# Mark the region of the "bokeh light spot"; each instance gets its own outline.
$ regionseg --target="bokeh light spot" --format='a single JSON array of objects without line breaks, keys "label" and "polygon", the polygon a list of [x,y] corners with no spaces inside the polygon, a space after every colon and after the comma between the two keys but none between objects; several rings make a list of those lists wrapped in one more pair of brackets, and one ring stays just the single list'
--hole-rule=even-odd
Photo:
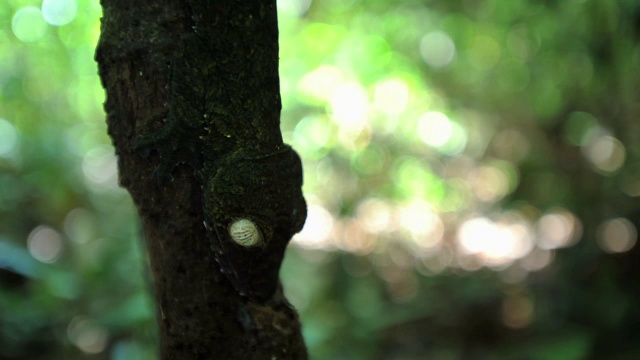
[{"label": "bokeh light spot", "polygon": [[96,226],[94,216],[89,210],[81,208],[76,208],[68,213],[64,221],[64,229],[65,233],[70,240],[79,244],[83,244],[93,239]]},{"label": "bokeh light spot", "polygon": [[357,134],[363,129],[367,122],[366,114],[369,105],[367,95],[365,89],[358,83],[352,82],[339,85],[332,97],[330,105],[332,113],[333,120],[340,126],[341,130],[350,134]]},{"label": "bokeh light spot", "polygon": [[426,201],[420,200],[414,200],[401,207],[399,213],[399,219],[401,227],[405,229],[410,235],[415,244],[423,248],[430,248],[438,244],[442,239],[444,232],[444,226],[440,218],[435,211],[434,207]]},{"label": "bokeh light spot", "polygon": [[457,212],[467,208],[472,199],[472,192],[467,181],[461,179],[456,178],[445,181],[446,189],[446,194],[445,198],[440,205],[439,209],[444,212]]},{"label": "bokeh light spot", "polygon": [[550,264],[553,259],[553,253],[550,251],[536,248],[531,251],[527,256],[520,260],[520,266],[525,270],[531,272],[540,270],[544,268]]},{"label": "bokeh light spot", "polygon": [[439,31],[434,31],[423,36],[420,43],[420,53],[425,63],[434,68],[441,68],[450,64],[454,59],[456,52],[456,48],[454,42],[446,33]]},{"label": "bokeh light spot", "polygon": [[77,5],[76,0],[44,0],[42,4],[42,14],[45,20],[50,24],[56,26],[60,26],[65,25],[74,20],[77,14]]},{"label": "bokeh light spot", "polygon": [[507,129],[496,133],[492,140],[492,146],[499,157],[516,163],[522,160],[529,152],[530,148],[530,144],[526,137],[521,132],[511,129]]},{"label": "bokeh light spot", "polygon": [[455,155],[463,151],[466,146],[468,138],[465,129],[457,123],[451,120],[443,113],[435,111],[425,113],[421,116],[418,122],[418,135],[423,142],[428,145],[435,148],[441,153],[447,155]]},{"label": "bokeh light spot", "polygon": [[453,134],[453,127],[452,123],[446,115],[440,112],[434,111],[425,113],[419,120],[418,127],[418,133],[422,141],[426,144],[435,147],[442,147],[449,141]]},{"label": "bokeh light spot", "polygon": [[67,334],[70,341],[81,350],[86,353],[94,354],[102,352],[106,348],[108,337],[108,333],[106,329],[95,321],[86,317],[76,316],[70,322],[67,328]]},{"label": "bokeh light spot", "polygon": [[374,104],[379,110],[388,115],[393,115],[401,113],[407,107],[409,96],[409,91],[407,86],[404,81],[397,79],[390,79],[379,82],[375,85],[374,96]]},{"label": "bokeh light spot", "polygon": [[319,158],[327,154],[330,149],[330,145],[332,138],[332,130],[329,121],[325,116],[315,115],[310,115],[299,121],[294,130],[294,142],[295,147],[300,149],[307,157],[314,158]]},{"label": "bokeh light spot", "polygon": [[[489,165],[479,167],[472,172],[469,179],[469,182],[474,193],[479,200],[486,202],[496,202],[505,196],[510,190],[511,186],[510,182],[515,182],[518,180],[514,179],[510,179],[507,173],[500,168]],[[513,176],[515,178],[515,170],[510,167],[508,168],[512,170]]]},{"label": "bokeh light spot", "polygon": [[393,214],[391,205],[383,200],[374,198],[368,198],[360,203],[357,208],[357,218],[363,228],[371,233],[378,233],[392,230],[393,224]]},{"label": "bokeh light spot", "polygon": [[353,159],[353,166],[358,172],[364,175],[370,175],[382,172],[386,168],[388,156],[387,152],[385,148],[376,144],[371,144],[360,151],[354,152]]},{"label": "bokeh light spot", "polygon": [[309,9],[312,3],[312,0],[277,0],[277,7],[278,11],[283,13],[300,17],[304,15]]},{"label": "bokeh light spot", "polygon": [[563,209],[557,209],[544,215],[539,219],[536,224],[538,239],[538,246],[543,249],[555,249],[572,245],[578,240],[582,233],[582,228],[578,219],[571,213]]},{"label": "bokeh light spot", "polygon": [[117,160],[115,156],[113,148],[106,146],[99,146],[87,152],[84,157],[82,163],[82,169],[86,178],[94,184],[99,185],[104,185],[113,187],[117,187]]},{"label": "bokeh light spot", "polygon": [[341,71],[336,67],[328,65],[323,65],[306,74],[301,78],[298,84],[299,93],[304,96],[303,100],[306,100],[312,104],[320,105],[329,100],[340,84],[344,81],[344,77]]},{"label": "bokeh light spot", "polygon": [[37,41],[44,37],[47,29],[47,25],[39,8],[28,6],[22,8],[15,13],[12,20],[12,30],[16,37],[21,41],[27,43]]},{"label": "bokeh light spot", "polygon": [[333,217],[329,211],[323,207],[318,205],[311,205],[308,209],[307,217],[302,231],[294,236],[293,241],[301,247],[315,249],[327,248],[333,228],[334,221]]},{"label": "bokeh light spot", "polygon": [[58,232],[51,228],[46,226],[39,226],[32,230],[27,239],[27,247],[29,252],[35,259],[44,263],[54,263],[60,256],[63,249],[63,243],[61,235]]},{"label": "bokeh light spot", "polygon": [[395,161],[392,171],[392,176],[395,183],[400,194],[409,197],[423,197],[434,205],[438,205],[444,195],[444,185],[442,179],[434,174],[428,165],[414,158],[402,158]]},{"label": "bokeh light spot", "polygon": [[471,42],[469,50],[469,59],[472,65],[481,70],[487,70],[495,67],[500,59],[501,53],[500,47],[494,39],[488,36],[476,36]]},{"label": "bokeh light spot", "polygon": [[618,253],[628,251],[636,244],[637,238],[637,230],[633,223],[624,218],[616,218],[603,222],[598,228],[598,242],[600,246],[605,252],[612,253]]},{"label": "bokeh light spot", "polygon": [[626,151],[624,145],[617,139],[611,136],[603,135],[595,138],[585,147],[582,149],[585,155],[597,169],[603,172],[608,173],[614,172],[620,168],[623,164],[626,156]]},{"label": "bokeh light spot", "polygon": [[504,216],[499,221],[495,222],[485,217],[478,217],[467,220],[462,224],[458,230],[457,239],[459,246],[461,252],[477,256],[484,261],[486,265],[493,266],[502,266],[511,263],[513,260],[521,258],[528,254],[533,247],[532,233],[529,224],[515,216]]},{"label": "bokeh light spot", "polygon": [[375,248],[377,240],[375,236],[364,231],[359,221],[352,218],[350,218],[345,221],[341,221],[336,236],[335,243],[338,248],[346,251],[362,255],[368,254]]},{"label": "bokeh light spot", "polygon": [[5,157],[11,154],[15,149],[17,144],[18,138],[18,133],[14,126],[8,121],[0,117],[0,157]]}]

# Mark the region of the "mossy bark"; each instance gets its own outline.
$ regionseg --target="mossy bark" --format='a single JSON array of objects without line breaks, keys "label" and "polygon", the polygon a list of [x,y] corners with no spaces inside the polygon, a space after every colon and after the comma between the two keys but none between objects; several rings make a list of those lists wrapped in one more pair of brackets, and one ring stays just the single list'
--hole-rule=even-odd
[{"label": "mossy bark", "polygon": [[[141,216],[154,282],[163,359],[307,359],[297,315],[278,291],[268,299],[253,299],[242,296],[235,285],[223,274],[211,248],[210,237],[203,223],[207,217],[203,210],[203,199],[207,181],[216,165],[241,154],[254,154],[256,159],[282,147],[279,126],[280,104],[278,81],[278,38],[275,0],[220,1],[196,0],[103,0],[102,32],[96,55],[102,81],[107,93],[105,106],[109,131],[117,152],[121,185],[129,190]],[[166,135],[155,138],[157,149],[146,154],[139,149],[141,136],[161,132]],[[299,199],[295,197],[291,224],[286,237],[300,226]],[[190,91],[199,92],[193,80],[203,78],[209,92],[201,97],[184,96]],[[158,168],[170,158],[173,164],[167,165],[170,181],[158,182]],[[197,66],[176,65],[186,52],[198,57]],[[208,44],[202,56],[194,46],[193,35]],[[189,119],[188,103],[196,110],[203,104],[208,108]],[[276,165],[272,178],[275,183],[286,181]],[[185,123],[180,127],[169,126],[172,116]],[[209,124],[217,129],[203,144],[197,140],[208,137]],[[206,115],[224,114],[208,124]],[[261,256],[282,256],[277,253],[264,252]],[[264,208],[259,204],[252,204],[252,208]]]}]

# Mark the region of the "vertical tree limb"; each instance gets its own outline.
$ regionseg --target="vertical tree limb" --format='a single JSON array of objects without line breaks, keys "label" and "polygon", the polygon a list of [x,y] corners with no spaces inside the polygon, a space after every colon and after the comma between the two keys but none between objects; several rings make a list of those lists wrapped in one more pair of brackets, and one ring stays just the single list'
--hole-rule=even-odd
[{"label": "vertical tree limb", "polygon": [[[163,359],[303,359],[307,357],[296,313],[284,298],[278,285],[277,274],[287,242],[302,225],[306,212],[300,191],[301,177],[297,155],[282,142],[279,127],[280,105],[278,78],[278,39],[275,1],[144,0],[140,1],[103,0],[102,32],[96,55],[102,81],[107,93],[105,106],[109,131],[117,152],[121,185],[129,190],[141,215],[155,286]],[[226,233],[229,225],[238,216],[247,217],[256,223],[266,240],[258,247],[247,249],[234,245]]]}]

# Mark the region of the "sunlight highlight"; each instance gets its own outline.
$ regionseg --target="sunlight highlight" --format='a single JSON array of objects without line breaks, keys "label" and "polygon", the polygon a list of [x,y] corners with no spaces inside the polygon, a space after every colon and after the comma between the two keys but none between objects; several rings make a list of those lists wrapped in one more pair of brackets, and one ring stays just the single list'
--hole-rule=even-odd
[{"label": "sunlight highlight", "polygon": [[450,64],[456,56],[456,47],[453,41],[449,35],[440,31],[435,31],[425,34],[420,42],[420,46],[419,47],[422,58],[426,64],[434,68],[441,68]]},{"label": "sunlight highlight", "polygon": [[539,271],[547,266],[552,262],[553,258],[553,252],[536,248],[534,248],[527,256],[521,259],[519,263],[521,268],[529,272]]},{"label": "sunlight highlight", "polygon": [[336,124],[340,127],[341,132],[343,131],[349,134],[359,134],[367,124],[367,112],[369,105],[366,91],[358,82],[350,82],[338,86],[334,94],[332,95],[330,103],[332,118]]},{"label": "sunlight highlight", "polygon": [[75,316],[70,322],[67,328],[67,334],[69,341],[85,353],[96,354],[105,350],[108,342],[108,331],[102,326],[94,320],[81,316]]},{"label": "sunlight highlight", "polygon": [[436,212],[433,206],[427,202],[422,200],[415,200],[406,204],[399,209],[399,221],[400,225],[409,235],[415,244],[422,248],[431,248],[439,244],[444,234],[444,224]]},{"label": "sunlight highlight", "polygon": [[334,225],[334,219],[330,212],[322,206],[315,205],[311,205],[308,209],[307,217],[302,231],[294,236],[292,241],[296,244],[304,248],[315,249],[326,249],[331,248],[330,243],[332,241],[331,236]]},{"label": "sunlight highlight", "polygon": [[409,91],[405,82],[399,79],[388,79],[380,82],[375,85],[374,94],[374,106],[382,112],[388,115],[395,115],[404,111],[407,106],[409,98]]},{"label": "sunlight highlight", "polygon": [[623,165],[626,155],[626,151],[624,145],[617,139],[608,135],[603,135],[593,139],[586,147],[582,148],[585,155],[597,169],[607,173],[615,172],[617,170]]},{"label": "sunlight highlight", "polygon": [[466,130],[456,122],[450,120],[448,116],[441,112],[435,111],[431,111],[422,115],[418,121],[418,135],[425,144],[437,149],[441,153],[448,155],[455,155],[461,152],[466,147],[467,141],[467,137]]},{"label": "sunlight highlight", "polygon": [[477,167],[470,175],[468,181],[475,196],[481,201],[491,203],[495,202],[503,198],[510,190],[510,180],[506,173],[500,170],[500,168],[489,165]]},{"label": "sunlight highlight", "polygon": [[373,233],[378,233],[389,232],[395,228],[394,215],[392,206],[383,200],[374,198],[369,198],[359,204],[356,212],[358,220],[366,231]]},{"label": "sunlight highlight", "polygon": [[338,68],[330,65],[322,65],[306,74],[298,81],[298,88],[301,94],[314,102],[314,103],[321,104],[329,100],[340,84],[344,83],[344,76]]},{"label": "sunlight highlight", "polygon": [[435,147],[442,147],[448,142],[453,135],[453,127],[452,123],[446,115],[440,112],[434,111],[425,113],[419,120],[418,127],[418,133],[422,141],[426,144]]},{"label": "sunlight highlight", "polygon": [[461,252],[477,256],[487,265],[492,266],[500,266],[508,264],[515,260],[525,256],[533,249],[533,234],[528,223],[513,216],[504,216],[501,220],[495,222],[485,217],[478,217],[467,220],[460,227],[458,231],[457,238],[459,246]]},{"label": "sunlight highlight", "polygon": [[34,42],[43,38],[47,30],[47,25],[39,8],[28,6],[22,8],[15,13],[12,19],[12,29],[15,36],[21,41],[27,43]]},{"label": "sunlight highlight", "polygon": [[112,148],[108,146],[99,146],[87,152],[84,157],[82,163],[82,169],[85,176],[92,184],[97,185],[114,188],[117,188],[117,159]]},{"label": "sunlight highlight", "polygon": [[580,221],[571,213],[563,209],[556,209],[539,218],[536,225],[538,240],[538,247],[549,250],[559,248],[571,246],[579,239],[582,234],[582,227]]},{"label": "sunlight highlight", "polygon": [[638,235],[637,230],[633,223],[624,218],[616,218],[604,222],[599,226],[597,231],[598,237],[598,242],[603,251],[610,253],[617,253],[629,251],[636,244]]},{"label": "sunlight highlight", "polygon": [[44,0],[42,4],[42,14],[45,20],[50,24],[56,26],[62,26],[68,24],[74,20],[77,14],[78,7],[76,1],[77,0]]},{"label": "sunlight highlight", "polygon": [[51,228],[46,226],[39,226],[31,231],[27,238],[27,247],[30,254],[37,260],[44,263],[52,263],[58,260],[62,253],[63,247],[62,237],[58,232]]},{"label": "sunlight highlight", "polygon": [[313,0],[277,0],[277,7],[278,11],[287,14],[293,15],[299,17],[303,16],[309,9]]}]

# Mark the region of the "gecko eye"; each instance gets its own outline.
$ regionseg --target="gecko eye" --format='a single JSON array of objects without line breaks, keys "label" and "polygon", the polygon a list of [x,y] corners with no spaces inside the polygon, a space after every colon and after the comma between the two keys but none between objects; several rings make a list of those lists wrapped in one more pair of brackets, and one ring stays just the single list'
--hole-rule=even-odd
[{"label": "gecko eye", "polygon": [[261,233],[257,226],[249,219],[242,218],[236,220],[231,223],[228,229],[229,234],[232,240],[239,245],[246,247],[250,247],[262,244],[263,240]]}]

